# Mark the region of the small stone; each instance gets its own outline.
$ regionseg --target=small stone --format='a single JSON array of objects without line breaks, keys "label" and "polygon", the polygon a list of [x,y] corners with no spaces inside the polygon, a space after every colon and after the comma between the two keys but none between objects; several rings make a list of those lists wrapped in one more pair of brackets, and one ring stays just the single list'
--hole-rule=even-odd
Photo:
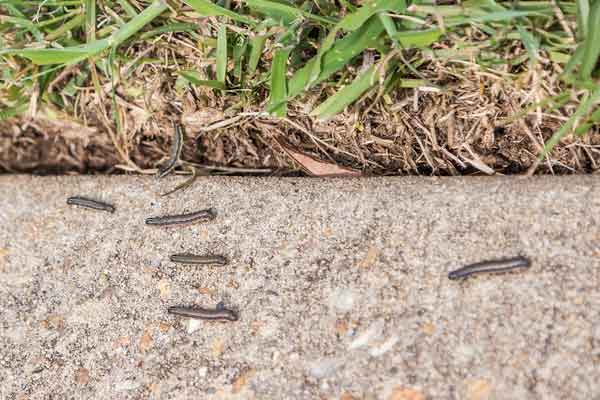
[{"label": "small stone", "polygon": [[381,337],[382,333],[385,323],[383,319],[380,319],[375,322],[366,330],[350,343],[350,349],[357,349],[365,346],[369,343]]},{"label": "small stone", "polygon": [[378,248],[374,246],[370,246],[364,259],[359,263],[359,267],[362,268],[368,268],[374,264],[377,259],[379,252]]},{"label": "small stone", "polygon": [[75,373],[75,382],[81,385],[85,385],[88,383],[89,379],[89,371],[85,368],[81,368],[77,369]]},{"label": "small stone", "polygon": [[140,352],[144,352],[149,349],[152,345],[153,344],[153,340],[150,334],[146,328],[140,340],[139,347]]},{"label": "small stone", "polygon": [[208,288],[202,287],[196,289],[199,293],[204,295],[208,295],[212,294],[212,290]]},{"label": "small stone", "polygon": [[170,285],[168,280],[164,279],[163,279],[158,282],[158,286],[160,293],[160,297],[165,300],[168,296],[170,292]]},{"label": "small stone", "polygon": [[422,328],[422,331],[426,334],[430,336],[435,332],[435,327],[433,324],[429,323],[425,323]]},{"label": "small stone", "polygon": [[161,266],[162,262],[160,258],[153,258],[150,262],[151,267],[155,268],[159,268]]},{"label": "small stone", "polygon": [[355,295],[353,291],[349,289],[345,288],[341,288],[336,290],[331,294],[330,299],[330,305],[340,311],[345,312],[351,311],[354,305]]},{"label": "small stone", "polygon": [[120,391],[127,391],[136,389],[141,386],[141,384],[137,382],[128,380],[117,383],[115,386],[115,390]]},{"label": "small stone", "polygon": [[230,279],[227,285],[227,287],[234,288],[234,289],[238,289],[240,286],[240,284],[236,281],[234,279]]},{"label": "small stone", "polygon": [[470,400],[485,400],[489,399],[492,391],[492,386],[487,380],[483,379],[479,379],[473,380],[467,382],[466,388],[465,399]]},{"label": "small stone", "polygon": [[374,357],[378,357],[382,355],[391,350],[394,346],[399,340],[399,338],[397,335],[393,335],[393,336],[387,339],[381,346],[371,349],[370,354],[370,355]]},{"label": "small stone", "polygon": [[120,347],[125,347],[129,345],[131,341],[129,337],[127,336],[121,336],[114,342],[113,347],[117,348]]},{"label": "small stone", "polygon": [[51,315],[47,318],[48,324],[49,326],[54,329],[60,331],[64,330],[64,326],[65,320],[63,316],[61,315]]},{"label": "small stone", "polygon": [[208,369],[205,365],[204,367],[200,367],[197,371],[198,376],[202,378],[206,377],[206,376],[208,372]]},{"label": "small stone", "polygon": [[154,394],[158,393],[159,386],[157,383],[151,382],[153,383],[150,383],[146,386],[148,391]]},{"label": "small stone", "polygon": [[386,400],[425,400],[425,396],[419,391],[409,388],[399,387],[395,387],[390,395]]},{"label": "small stone", "polygon": [[310,373],[314,378],[321,379],[329,376],[335,373],[337,364],[337,361],[334,359],[323,359],[313,364],[310,369]]},{"label": "small stone", "polygon": [[200,235],[203,240],[208,240],[209,238],[209,234],[208,229],[204,228],[203,227],[200,231]]},{"label": "small stone", "polygon": [[189,334],[193,333],[199,329],[201,325],[201,321],[196,319],[190,319],[188,320],[187,333]]},{"label": "small stone", "polygon": [[347,321],[342,319],[337,319],[335,325],[335,330],[338,335],[341,336],[345,335],[348,330],[348,323]]},{"label": "small stone", "polygon": [[170,329],[171,325],[167,323],[163,322],[160,322],[159,324],[159,328],[160,332],[165,333]]},{"label": "small stone", "polygon": [[246,385],[249,379],[254,375],[255,371],[254,369],[248,369],[237,377],[233,383],[232,388],[232,393],[235,394],[239,393]]},{"label": "small stone", "polygon": [[214,357],[218,357],[223,353],[225,345],[224,344],[224,340],[221,338],[217,338],[213,341],[212,348],[212,354]]}]

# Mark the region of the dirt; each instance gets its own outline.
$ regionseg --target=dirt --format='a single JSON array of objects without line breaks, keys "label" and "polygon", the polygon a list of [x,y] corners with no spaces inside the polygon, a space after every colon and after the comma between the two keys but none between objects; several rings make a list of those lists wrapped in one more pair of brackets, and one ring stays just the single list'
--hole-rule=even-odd
[{"label": "dirt", "polygon": [[206,173],[248,174],[253,169],[268,169],[258,172],[279,175],[299,174],[306,169],[293,160],[280,144],[282,140],[298,151],[317,159],[353,169],[367,175],[429,175],[594,173],[600,169],[600,129],[595,127],[583,137],[567,136],[543,163],[536,162],[542,146],[574,110],[575,105],[568,105],[550,115],[535,108],[522,119],[512,118],[526,107],[533,92],[526,86],[508,85],[496,75],[475,70],[466,75],[452,76],[450,69],[441,71],[432,66],[427,78],[444,84],[446,91],[436,93],[409,89],[398,89],[386,97],[377,98],[376,90],[329,121],[320,121],[307,116],[308,112],[326,96],[328,88],[315,89],[289,105],[288,119],[275,119],[259,114],[265,107],[257,100],[266,93],[257,93],[251,103],[241,94],[216,95],[211,89],[187,87],[182,91],[175,90],[173,78],[167,72],[162,76],[141,69],[137,74],[137,92],[127,87],[117,88],[118,110],[121,120],[121,131],[108,116],[113,113],[111,96],[98,97],[91,88],[82,95],[74,108],[63,111],[41,106],[28,116],[0,122],[0,172],[62,173],[120,173],[130,171],[150,174],[169,157],[173,122],[182,123],[186,132],[182,160],[201,166],[219,167],[202,170]]}]

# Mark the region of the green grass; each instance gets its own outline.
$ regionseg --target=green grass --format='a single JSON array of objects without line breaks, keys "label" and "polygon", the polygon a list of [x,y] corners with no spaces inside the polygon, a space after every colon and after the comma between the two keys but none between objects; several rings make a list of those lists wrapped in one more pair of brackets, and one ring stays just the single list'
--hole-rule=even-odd
[{"label": "green grass", "polygon": [[[543,157],[569,133],[584,134],[599,123],[598,59],[600,55],[600,0],[559,1],[558,13],[552,1],[505,2],[490,0],[468,0],[459,5],[435,5],[432,0],[411,1],[399,0],[342,1],[343,9],[327,0],[243,0],[238,2],[202,0],[167,1],[93,0],[50,0],[43,2],[19,0],[0,0],[0,118],[5,119],[26,112],[33,90],[40,91],[35,101],[68,110],[72,109],[81,87],[92,86],[97,92],[103,84],[122,83],[112,72],[127,63],[164,63],[162,58],[136,58],[145,48],[170,49],[173,35],[193,41],[214,66],[195,70],[188,60],[181,58],[168,65],[181,85],[207,86],[218,97],[240,92],[241,101],[256,107],[261,104],[275,117],[286,117],[291,103],[311,93],[320,93],[318,101],[308,113],[317,118],[331,118],[366,96],[383,97],[393,89],[433,85],[420,75],[419,69],[426,69],[432,61],[452,63],[457,60],[477,65],[481,71],[501,71],[507,86],[514,85],[522,74],[540,67],[541,60],[549,60],[563,73],[559,78],[562,91],[571,94],[569,101],[574,111],[546,144],[539,156]],[[77,64],[86,81],[71,75],[61,83],[62,95],[48,92],[48,84],[65,69]],[[505,48],[520,46],[526,51],[517,58],[508,56]],[[360,65],[367,50],[376,55],[370,65]],[[464,51],[475,51],[475,58],[465,58]],[[260,92],[269,92],[268,101],[261,101]]]}]

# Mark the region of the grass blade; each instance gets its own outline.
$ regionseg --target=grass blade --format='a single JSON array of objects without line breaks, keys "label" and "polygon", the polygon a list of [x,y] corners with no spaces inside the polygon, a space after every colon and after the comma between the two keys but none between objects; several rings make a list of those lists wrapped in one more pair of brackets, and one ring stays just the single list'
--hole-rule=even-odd
[{"label": "grass blade", "polygon": [[131,18],[135,18],[138,14],[138,13],[132,5],[126,0],[117,0],[117,1],[129,16]]},{"label": "grass blade", "polygon": [[311,112],[310,115],[318,117],[322,119],[327,119],[342,111],[347,106],[357,100],[360,96],[377,83],[377,69],[375,65],[373,65],[364,72],[354,79],[352,83],[342,88],[335,94],[327,99]]},{"label": "grass blade", "polygon": [[[12,22],[19,27],[19,23],[27,29],[39,42],[43,41],[43,35],[39,29],[33,23],[29,21],[23,13],[16,7],[9,3],[3,5],[8,11],[12,16],[12,18],[16,18],[15,22]],[[0,18],[0,23],[11,22],[10,17],[4,16]]]},{"label": "grass blade", "polygon": [[84,24],[85,20],[85,14],[79,14],[61,26],[57,29],[49,33],[45,38],[46,41],[53,41],[57,39],[66,33],[77,27]]},{"label": "grass blade", "polygon": [[576,0],[577,6],[577,31],[578,35],[577,35],[579,39],[585,39],[587,36],[588,26],[588,22],[590,7],[589,0]]},{"label": "grass blade", "polygon": [[397,29],[396,24],[392,17],[388,15],[383,13],[379,13],[378,16],[385,29],[385,30],[389,37],[393,39],[395,42],[395,37],[397,33]]},{"label": "grass blade", "polygon": [[406,4],[404,0],[381,0],[379,1],[373,0],[358,9],[353,13],[347,15],[332,29],[323,42],[316,55],[312,64],[309,79],[309,84],[313,84],[318,78],[321,73],[322,62],[322,58],[333,46],[336,40],[339,31],[343,31],[350,32],[355,31],[361,27],[375,14],[386,11],[399,12],[406,10]]},{"label": "grass blade", "polygon": [[271,72],[271,87],[269,103],[266,110],[277,117],[285,117],[287,110],[287,84],[286,79],[287,65],[287,61],[290,53],[290,49],[277,49],[273,57]]},{"label": "grass blade", "polygon": [[179,32],[193,32],[198,29],[198,25],[191,23],[170,23],[172,24],[167,24],[152,30],[143,33],[140,37],[142,40],[151,38],[160,35],[164,33]]},{"label": "grass blade", "polygon": [[226,75],[227,69],[227,30],[226,25],[222,24],[218,30],[217,44],[216,55],[216,72],[217,80],[223,84],[225,84]]},{"label": "grass blade", "polygon": [[266,38],[267,40],[267,35],[257,35],[251,39],[251,49],[249,58],[247,66],[247,71],[248,75],[252,76],[256,71],[259,61],[265,46]]},{"label": "grass blade", "polygon": [[85,45],[62,48],[36,49],[32,48],[24,49],[8,49],[0,52],[0,55],[5,54],[9,54],[18,55],[29,59],[34,63],[39,65],[62,64],[70,64],[78,62],[95,55],[112,46],[117,46],[129,38],[168,8],[163,0],[157,0],[136,17],[134,18],[106,39],[98,40],[92,42]]},{"label": "grass blade", "polygon": [[436,28],[434,29],[423,30],[417,31],[403,31],[399,32],[395,35],[395,39],[397,39],[404,48],[425,48],[429,46],[439,40],[442,35],[441,29]]},{"label": "grass blade", "polygon": [[234,44],[232,57],[234,62],[234,68],[233,75],[235,79],[239,82],[242,77],[242,72],[243,64],[245,57],[247,46],[247,40],[245,36],[240,35]]},{"label": "grass blade", "polygon": [[111,46],[117,46],[132,36],[157,17],[168,8],[164,0],[157,0],[134,18],[131,20],[115,33],[108,38],[109,44]]},{"label": "grass blade", "polygon": [[337,41],[330,51],[323,56],[321,72],[316,80],[309,82],[311,70],[317,59],[314,57],[302,68],[295,73],[288,83],[288,98],[295,97],[304,90],[320,82],[342,68],[367,47],[374,47],[378,37],[385,29],[378,18],[371,18],[362,27],[348,35],[341,40]]},{"label": "grass blade", "polygon": [[86,39],[86,43],[90,43],[96,40],[96,0],[85,0],[84,6],[85,14]]},{"label": "grass blade", "polygon": [[177,73],[183,78],[190,83],[199,86],[203,86],[210,87],[215,89],[224,90],[226,86],[222,82],[215,80],[205,80],[201,78],[199,73],[195,71],[178,71]]},{"label": "grass blade", "polygon": [[270,17],[277,21],[281,22],[286,26],[291,24],[298,19],[305,18],[326,24],[328,25],[336,23],[328,18],[315,15],[298,8],[287,5],[282,3],[265,0],[246,0],[245,2],[252,10]]},{"label": "grass blade", "polygon": [[209,0],[183,0],[183,2],[193,8],[197,12],[205,16],[223,16],[228,17],[235,21],[251,25],[255,25],[254,20],[248,17],[239,14],[235,12],[219,6],[213,3]]},{"label": "grass blade", "polygon": [[584,45],[584,52],[580,74],[583,79],[589,79],[596,65],[598,58],[600,55],[600,0],[596,0],[592,5],[588,20],[588,30]]},{"label": "grass blade", "polygon": [[537,62],[538,58],[539,46],[539,41],[528,31],[520,24],[517,24],[517,29],[521,37],[521,39],[528,53],[530,60],[530,66]]},{"label": "grass blade", "polygon": [[546,155],[551,151],[554,146],[560,142],[562,138],[568,134],[577,120],[584,115],[588,113],[590,109],[596,102],[600,101],[600,88],[597,88],[582,102],[570,118],[563,124],[559,130],[555,132],[551,138],[546,142],[542,151],[538,159],[543,160]]},{"label": "grass blade", "polygon": [[575,135],[580,136],[581,136],[585,134],[595,125],[600,124],[600,108],[597,109],[597,110],[592,113],[585,123],[576,128],[575,133]]}]

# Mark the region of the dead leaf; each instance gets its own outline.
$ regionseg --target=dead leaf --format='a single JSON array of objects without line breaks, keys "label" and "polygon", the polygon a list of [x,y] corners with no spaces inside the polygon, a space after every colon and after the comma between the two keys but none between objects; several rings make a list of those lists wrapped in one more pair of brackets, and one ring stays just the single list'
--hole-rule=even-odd
[{"label": "dead leaf", "polygon": [[253,369],[249,369],[244,372],[243,372],[237,377],[233,383],[232,388],[232,393],[235,394],[239,393],[247,383],[250,378],[255,374],[255,370]]},{"label": "dead leaf", "polygon": [[395,387],[392,391],[391,395],[389,396],[387,400],[425,400],[425,396],[419,391],[413,389],[401,387]]},{"label": "dead leaf", "polygon": [[340,400],[355,400],[355,399],[352,395],[347,392],[345,392],[340,396]]},{"label": "dead leaf", "polygon": [[87,384],[89,380],[89,372],[87,369],[83,368],[79,368],[75,373],[75,379],[76,383],[83,385]]},{"label": "dead leaf", "polygon": [[361,176],[361,172],[331,163],[322,161],[300,152],[294,149],[282,140],[277,140],[277,141],[286,153],[296,162],[310,175],[320,177],[331,177],[340,176],[352,177]]},{"label": "dead leaf", "polygon": [[331,227],[327,227],[323,230],[323,234],[324,236],[329,238],[330,237],[333,235],[333,231]]},{"label": "dead leaf", "polygon": [[153,340],[150,334],[147,329],[146,329],[140,340],[139,349],[142,352],[144,352],[152,346],[153,342]]},{"label": "dead leaf", "polygon": [[379,254],[379,250],[374,246],[370,246],[364,259],[360,262],[359,267],[362,268],[367,268],[371,266],[376,260]]}]

